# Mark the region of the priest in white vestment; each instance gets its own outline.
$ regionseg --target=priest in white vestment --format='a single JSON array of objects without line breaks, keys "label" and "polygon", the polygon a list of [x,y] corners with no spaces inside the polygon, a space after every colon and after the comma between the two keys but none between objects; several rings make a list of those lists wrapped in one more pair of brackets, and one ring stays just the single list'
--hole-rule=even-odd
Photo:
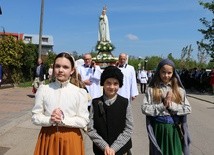
[{"label": "priest in white vestment", "polygon": [[127,55],[124,53],[122,53],[119,55],[118,66],[121,70],[124,75],[123,86],[119,89],[118,94],[119,94],[124,97],[129,99],[129,101],[131,101],[135,99],[139,94],[137,85],[136,74],[135,70],[133,66],[127,64]]},{"label": "priest in white vestment", "polygon": [[[83,60],[84,58],[84,64],[78,67],[78,71],[81,76],[83,82],[85,83],[87,90],[89,93],[92,99],[95,98],[99,97],[103,94],[101,94],[100,82],[100,78],[102,71],[100,67],[96,65],[92,62],[92,58],[91,54],[87,53],[88,54],[84,54]],[[91,105],[91,101],[90,100],[88,104],[89,108],[90,108]]]}]

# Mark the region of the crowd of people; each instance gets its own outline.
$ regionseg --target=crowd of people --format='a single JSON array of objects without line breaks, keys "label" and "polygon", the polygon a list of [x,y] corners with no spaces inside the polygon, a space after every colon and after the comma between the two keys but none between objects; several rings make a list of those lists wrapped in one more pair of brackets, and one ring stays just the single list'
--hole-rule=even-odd
[{"label": "crowd of people", "polygon": [[[197,91],[199,93],[203,93],[214,94],[214,68],[210,70],[206,70],[205,68],[200,69],[196,68],[192,68],[194,69],[186,70],[188,69],[177,70],[177,72],[185,89],[189,91],[193,92]],[[136,72],[136,76],[137,80],[140,85],[140,90],[142,94],[146,92],[145,91],[153,76],[155,71],[149,70],[145,70],[143,66],[142,69],[141,69]]]},{"label": "crowd of people", "polygon": [[192,68],[194,69],[186,70],[188,69],[183,69],[179,74],[182,82],[185,88],[192,91],[196,91],[195,90],[202,93],[206,93],[205,92],[214,94],[214,68],[210,71],[208,71],[204,68],[199,69],[197,68]]},{"label": "crowd of people", "polygon": [[[41,82],[35,93],[35,104],[32,110],[32,122],[41,127],[34,153],[35,155],[56,154],[67,155],[65,154],[80,155],[85,155],[84,142],[82,134],[87,134],[93,142],[93,151],[95,155],[131,155],[132,141],[132,135],[134,126],[132,112],[132,101],[139,95],[137,83],[137,79],[141,83],[140,86],[141,93],[145,93],[141,109],[146,116],[148,136],[150,141],[150,155],[181,155],[182,151],[186,155],[189,153],[189,147],[190,139],[187,126],[186,116],[191,113],[191,107],[185,95],[185,90],[181,80],[175,69],[174,63],[168,59],[162,60],[159,64],[155,73],[149,72],[142,69],[137,76],[133,66],[128,64],[126,53],[120,53],[118,63],[102,69],[92,61],[92,57],[90,53],[83,54],[84,64],[77,66],[72,55],[64,52],[57,55],[53,63],[51,76],[54,80],[51,79],[49,83],[45,84]],[[40,58],[35,72],[40,74],[42,67]],[[35,78],[39,79],[39,74]]]}]

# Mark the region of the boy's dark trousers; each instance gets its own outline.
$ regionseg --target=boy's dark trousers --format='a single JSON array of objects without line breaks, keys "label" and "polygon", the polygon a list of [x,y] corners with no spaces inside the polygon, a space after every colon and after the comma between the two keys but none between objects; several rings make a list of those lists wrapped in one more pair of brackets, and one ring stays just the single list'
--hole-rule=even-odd
[{"label": "boy's dark trousers", "polygon": [[128,152],[123,155],[132,155],[131,150],[128,151]]},{"label": "boy's dark trousers", "polygon": [[141,93],[145,93],[146,89],[146,85],[148,84],[144,83],[140,83],[140,87]]}]

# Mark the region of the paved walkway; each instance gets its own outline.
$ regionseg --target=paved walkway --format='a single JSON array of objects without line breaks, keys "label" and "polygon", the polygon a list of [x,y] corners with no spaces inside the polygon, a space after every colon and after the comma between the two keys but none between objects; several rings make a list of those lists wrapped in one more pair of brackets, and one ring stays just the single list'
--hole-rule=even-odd
[{"label": "paved walkway", "polygon": [[195,98],[199,100],[214,104],[214,95],[209,93],[205,93],[191,92],[187,92],[187,96],[190,97]]},{"label": "paved walkway", "polygon": [[[31,123],[31,110],[33,106],[34,102],[34,95],[32,95],[31,88],[8,88],[6,89],[0,89],[0,107],[1,105],[0,112],[0,155],[28,155],[33,154],[33,152],[39,131],[40,127],[36,126]],[[137,98],[132,104],[134,119],[133,147],[132,151],[134,155],[144,154],[148,154],[148,147],[141,147],[144,146],[148,146],[148,140],[145,126],[144,115],[143,116],[140,110],[140,107],[143,97],[142,93]],[[194,94],[188,93],[188,97],[193,97],[210,103],[214,103],[214,95],[204,94]],[[92,144],[87,135],[84,134],[85,143],[86,155],[92,155]]]}]

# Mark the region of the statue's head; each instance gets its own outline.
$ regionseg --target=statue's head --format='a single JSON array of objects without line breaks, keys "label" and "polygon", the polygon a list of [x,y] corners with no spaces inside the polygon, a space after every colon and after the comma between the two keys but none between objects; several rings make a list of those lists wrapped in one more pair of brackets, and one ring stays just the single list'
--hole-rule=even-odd
[{"label": "statue's head", "polygon": [[102,11],[102,15],[105,15],[106,13],[107,8],[108,7],[104,6]]}]

